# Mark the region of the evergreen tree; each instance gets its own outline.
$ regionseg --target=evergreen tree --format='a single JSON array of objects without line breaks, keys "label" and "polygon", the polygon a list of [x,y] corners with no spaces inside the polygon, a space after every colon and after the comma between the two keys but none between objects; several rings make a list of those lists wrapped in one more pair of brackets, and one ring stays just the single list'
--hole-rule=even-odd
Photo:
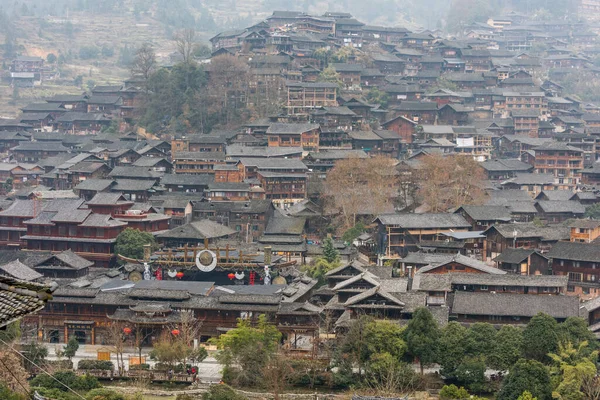
[{"label": "evergreen tree", "polygon": [[331,237],[327,237],[324,242],[323,247],[323,257],[327,262],[331,263],[338,262],[339,260],[339,253],[337,249],[335,247],[333,241]]},{"label": "evergreen tree", "polygon": [[523,332],[522,353],[524,357],[546,363],[549,361],[548,354],[556,352],[558,348],[558,331],[557,333],[558,324],[554,318],[546,314],[539,313],[532,318]]},{"label": "evergreen tree", "polygon": [[545,366],[538,361],[521,359],[510,369],[510,373],[504,380],[503,385],[497,397],[498,400],[509,400],[518,399],[525,391],[529,391],[533,396],[540,400],[548,400],[552,399],[552,387],[549,374]]},{"label": "evergreen tree", "polygon": [[75,336],[72,336],[65,347],[63,353],[65,357],[70,360],[74,357],[76,353],[79,348],[79,344]]},{"label": "evergreen tree", "polygon": [[418,359],[422,376],[424,373],[424,365],[430,364],[436,361],[438,343],[440,334],[437,324],[429,310],[425,307],[421,307],[416,309],[404,333],[404,338],[407,345],[408,351],[412,356]]}]

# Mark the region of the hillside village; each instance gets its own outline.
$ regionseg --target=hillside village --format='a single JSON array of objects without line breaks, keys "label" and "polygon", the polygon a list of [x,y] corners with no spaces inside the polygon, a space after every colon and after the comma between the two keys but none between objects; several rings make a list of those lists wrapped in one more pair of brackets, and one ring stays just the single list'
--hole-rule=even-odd
[{"label": "hillside village", "polygon": [[[16,119],[0,119],[0,293],[52,293],[14,312],[15,304],[0,302],[0,326],[19,318],[24,342],[36,338],[40,343],[115,346],[114,326],[143,333],[129,338],[138,348],[155,346],[162,334],[183,330],[181,316],[188,312],[201,322],[194,339],[207,345],[240,326],[239,318],[259,324],[262,317],[279,331],[281,351],[308,358],[334,359],[325,348],[337,344],[367,317],[410,330],[412,321],[426,313],[439,329],[470,329],[486,322],[501,332],[505,326],[529,329],[543,317],[562,327],[582,320],[586,346],[600,335],[600,101],[583,88],[600,89],[600,32],[594,20],[600,16],[600,0],[579,1],[580,19],[539,19],[515,11],[463,26],[453,37],[440,30],[411,31],[401,27],[370,26],[344,11],[314,15],[293,11],[275,11],[267,19],[241,30],[221,32],[210,39],[211,56],[191,57],[192,33],[187,43],[183,33],[171,66],[148,64],[145,76],[134,69],[131,77],[117,85],[97,85],[77,95],[57,95],[24,106]],[[23,54],[9,61],[10,87],[34,89],[53,76],[45,59]],[[198,89],[175,90],[176,100],[160,84],[186,69],[182,76],[199,80]],[[426,360],[409,349],[410,359]],[[504,388],[498,398],[513,399]]]}]

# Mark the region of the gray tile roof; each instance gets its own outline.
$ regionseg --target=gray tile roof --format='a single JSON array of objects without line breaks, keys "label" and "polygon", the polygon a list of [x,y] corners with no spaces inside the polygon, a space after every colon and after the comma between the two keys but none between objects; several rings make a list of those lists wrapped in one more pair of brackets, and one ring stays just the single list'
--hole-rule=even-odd
[{"label": "gray tile roof", "polygon": [[567,201],[571,199],[574,195],[573,191],[567,190],[546,190],[539,193],[536,197],[536,199],[542,199],[552,201]]},{"label": "gray tile roof", "polygon": [[552,247],[550,251],[546,253],[546,257],[554,259],[562,259],[578,261],[593,262],[600,263],[600,248],[597,244],[589,243],[567,242],[557,242]]},{"label": "gray tile roof", "polygon": [[467,205],[461,206],[457,212],[463,209],[465,213],[472,218],[477,221],[491,220],[496,221],[505,221],[510,222],[512,218],[509,209],[504,206],[496,206],[488,205],[480,206]]},{"label": "gray tile roof", "polygon": [[461,292],[455,292],[451,309],[452,314],[467,315],[534,317],[537,313],[542,312],[556,318],[566,318],[574,316],[579,316],[579,298],[575,296],[569,296],[551,295],[547,296],[522,294],[501,294]]},{"label": "gray tile roof", "polygon": [[296,134],[298,135],[305,132],[320,128],[319,124],[301,123],[275,123],[270,125],[266,132],[268,134],[275,134],[273,135],[282,134]]},{"label": "gray tile roof", "polygon": [[48,286],[21,281],[0,276],[0,328],[5,326],[12,322],[16,321],[23,317],[39,311],[44,308],[47,301],[53,297],[50,294],[52,289]]},{"label": "gray tile roof", "polygon": [[514,159],[497,159],[485,161],[479,164],[487,171],[490,172],[497,172],[528,171],[533,169],[533,165]]},{"label": "gray tile roof", "polygon": [[525,260],[530,256],[535,253],[536,253],[542,257],[546,258],[545,256],[533,249],[510,248],[506,248],[500,255],[493,259],[493,261],[506,263],[513,264],[519,264]]},{"label": "gray tile roof", "polygon": [[0,275],[4,275],[8,277],[25,281],[34,281],[43,277],[43,275],[37,272],[23,263],[17,259],[6,264],[0,266]]},{"label": "gray tile roof", "polygon": [[108,179],[97,179],[91,178],[93,179],[87,179],[79,183],[74,189],[75,190],[103,191],[110,187],[114,184],[114,180]]},{"label": "gray tile roof", "polygon": [[80,269],[92,267],[94,264],[94,262],[88,260],[74,253],[70,249],[65,251],[47,256],[48,257],[36,261],[35,268],[40,267],[53,262],[53,259],[55,259],[69,267],[73,269]]},{"label": "gray tile roof", "polygon": [[166,185],[177,185],[188,186],[207,185],[210,183],[214,182],[214,176],[207,174],[165,174],[161,179],[161,184]]},{"label": "gray tile roof", "polygon": [[570,231],[568,227],[561,225],[544,226],[540,227],[530,223],[513,223],[509,224],[501,224],[495,225],[487,229],[483,234],[487,236],[488,231],[495,230],[505,238],[514,238],[513,233],[517,231],[517,238],[540,238],[544,241],[551,241],[568,240],[570,237]]},{"label": "gray tile roof", "polygon": [[441,266],[451,263],[457,263],[480,271],[488,274],[501,275],[507,274],[506,272],[497,268],[489,266],[482,262],[473,258],[468,257],[461,254],[455,254],[457,255],[452,255],[447,258],[439,263],[433,263],[430,265],[420,268],[417,272],[417,274],[424,274]]},{"label": "gray tile roof", "polygon": [[541,210],[545,213],[570,213],[584,215],[587,209],[577,201],[569,201],[539,201],[536,203]]},{"label": "gray tile roof", "polygon": [[385,225],[396,225],[405,229],[426,228],[468,228],[472,226],[460,215],[443,213],[435,214],[428,213],[424,214],[397,214],[383,214],[375,218]]},{"label": "gray tile roof", "polygon": [[228,227],[209,220],[200,220],[191,222],[162,233],[156,236],[160,239],[195,239],[202,240],[206,238],[208,239],[224,237],[232,235],[236,233],[236,231]]},{"label": "gray tile roof", "polygon": [[151,180],[146,180],[124,179],[117,179],[115,186],[111,188],[111,191],[121,192],[142,191],[147,191],[151,189],[156,185],[155,181]]}]

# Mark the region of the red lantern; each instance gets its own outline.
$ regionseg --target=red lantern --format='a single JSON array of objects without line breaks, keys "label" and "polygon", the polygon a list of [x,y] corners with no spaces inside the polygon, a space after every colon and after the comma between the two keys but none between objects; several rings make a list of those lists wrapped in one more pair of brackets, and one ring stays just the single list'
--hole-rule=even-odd
[{"label": "red lantern", "polygon": [[182,279],[184,275],[184,273],[180,271],[180,272],[177,273],[176,276],[178,279]]},{"label": "red lantern", "polygon": [[170,332],[175,336],[176,336],[180,334],[180,331],[178,329],[174,329]]},{"label": "red lantern", "polygon": [[130,328],[126,327],[123,330],[123,332],[127,335],[128,335],[133,331]]},{"label": "red lantern", "polygon": [[230,273],[227,275],[230,280],[233,280],[235,278],[235,274],[234,273]]}]

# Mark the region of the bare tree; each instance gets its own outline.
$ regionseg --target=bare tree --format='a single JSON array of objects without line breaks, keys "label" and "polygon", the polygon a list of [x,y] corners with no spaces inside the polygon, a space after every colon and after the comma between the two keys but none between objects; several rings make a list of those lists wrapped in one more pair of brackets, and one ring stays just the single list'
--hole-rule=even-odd
[{"label": "bare tree", "polygon": [[384,156],[377,156],[369,159],[349,158],[337,161],[333,169],[328,173],[324,187],[324,195],[326,202],[326,206],[332,214],[339,214],[342,218],[342,224],[345,229],[353,227],[359,214],[377,214],[393,211],[393,201],[397,194],[397,179],[398,173],[394,167],[394,160]]},{"label": "bare tree", "polygon": [[131,72],[132,76],[137,76],[142,77],[146,82],[150,76],[156,69],[157,64],[156,55],[153,48],[151,44],[145,42],[136,52],[135,57],[131,66]]},{"label": "bare tree", "polygon": [[282,393],[286,388],[288,380],[293,373],[293,369],[288,359],[285,355],[278,353],[269,359],[263,368],[262,374],[266,385],[273,395],[274,400],[279,400]]},{"label": "bare tree", "polygon": [[478,162],[468,155],[454,155],[450,156],[436,155],[429,155],[423,158],[419,171],[419,197],[425,201],[432,212],[445,212],[450,209],[465,205],[482,205],[486,199],[486,195],[483,185],[485,178],[485,172]]},{"label": "bare tree", "polygon": [[115,352],[117,359],[117,368],[120,376],[124,370],[124,360],[125,338],[123,330],[126,326],[120,321],[113,321],[107,332],[108,334],[109,343],[113,346],[113,351]]},{"label": "bare tree", "polygon": [[174,39],[176,43],[177,50],[181,55],[185,64],[191,61],[195,40],[195,31],[192,29],[184,29],[175,34]]},{"label": "bare tree", "polygon": [[196,339],[200,340],[200,333],[203,322],[195,317],[193,310],[182,310],[179,312],[180,318],[177,324],[171,326],[171,331],[177,329],[179,332],[176,339],[183,344],[183,349],[180,355],[183,365],[187,365],[188,359],[196,359],[199,355],[203,360],[204,351],[197,352],[194,348],[194,342]]}]

